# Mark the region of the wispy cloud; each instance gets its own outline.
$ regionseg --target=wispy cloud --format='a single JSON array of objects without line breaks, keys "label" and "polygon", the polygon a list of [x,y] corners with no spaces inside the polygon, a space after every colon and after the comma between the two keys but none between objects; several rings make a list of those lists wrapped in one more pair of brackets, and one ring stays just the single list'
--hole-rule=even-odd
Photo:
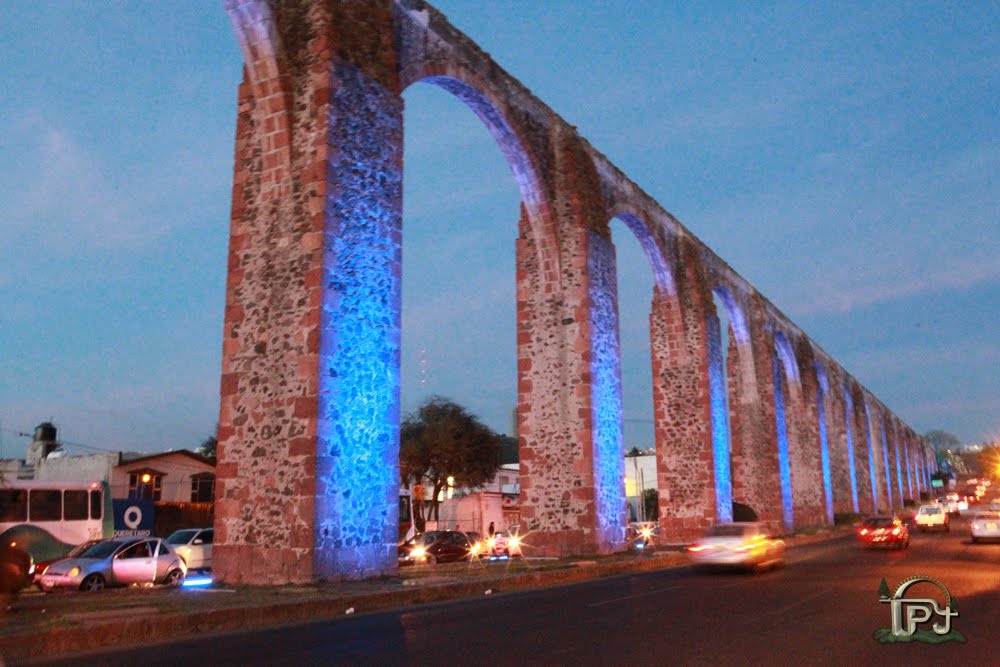
[{"label": "wispy cloud", "polygon": [[163,234],[170,227],[166,221],[153,226],[137,211],[135,200],[142,197],[141,191],[122,188],[109,176],[108,169],[95,154],[78,141],[67,130],[33,119],[21,131],[27,136],[37,137],[37,141],[25,147],[25,154],[13,156],[21,164],[22,174],[17,177],[25,186],[19,191],[8,192],[3,206],[6,210],[0,218],[4,234],[19,241],[43,240],[47,252],[62,255],[95,249],[104,249],[135,245]]}]

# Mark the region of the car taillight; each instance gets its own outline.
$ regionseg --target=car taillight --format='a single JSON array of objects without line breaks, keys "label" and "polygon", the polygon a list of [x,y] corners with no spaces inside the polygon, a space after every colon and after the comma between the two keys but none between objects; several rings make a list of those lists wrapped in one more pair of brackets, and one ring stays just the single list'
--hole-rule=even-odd
[{"label": "car taillight", "polygon": [[713,548],[711,545],[693,545],[689,547],[689,551],[694,552],[699,552],[705,550]]},{"label": "car taillight", "polygon": [[869,531],[865,528],[862,528],[860,531],[860,535],[866,535],[868,532]]},{"label": "car taillight", "polygon": [[900,529],[897,527],[892,530],[892,535],[897,536],[901,533]]}]

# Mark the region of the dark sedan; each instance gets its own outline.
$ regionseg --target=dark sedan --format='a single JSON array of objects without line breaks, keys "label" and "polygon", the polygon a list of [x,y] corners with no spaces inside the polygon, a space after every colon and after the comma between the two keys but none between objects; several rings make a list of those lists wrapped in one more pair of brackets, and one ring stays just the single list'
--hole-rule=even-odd
[{"label": "dark sedan", "polygon": [[465,533],[457,531],[428,531],[407,541],[398,547],[398,560],[400,565],[410,565],[422,563],[432,564],[440,562],[450,562],[468,560],[472,557],[472,545]]}]

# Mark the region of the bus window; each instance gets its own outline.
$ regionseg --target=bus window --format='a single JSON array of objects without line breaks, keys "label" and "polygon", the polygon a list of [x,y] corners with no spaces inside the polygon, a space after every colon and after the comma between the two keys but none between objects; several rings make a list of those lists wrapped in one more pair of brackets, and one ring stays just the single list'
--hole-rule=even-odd
[{"label": "bus window", "polygon": [[62,491],[58,490],[47,490],[31,489],[29,492],[29,504],[30,510],[29,519],[32,522],[45,521],[59,521],[61,517]]},{"label": "bus window", "polygon": [[93,519],[98,519],[102,518],[102,495],[100,490],[90,490],[90,517]]},{"label": "bus window", "polygon": [[88,492],[85,490],[66,490],[64,493],[64,499],[63,516],[64,520],[86,520],[88,517]]},{"label": "bus window", "polygon": [[27,520],[27,492],[22,489],[0,489],[0,522],[20,522]]}]

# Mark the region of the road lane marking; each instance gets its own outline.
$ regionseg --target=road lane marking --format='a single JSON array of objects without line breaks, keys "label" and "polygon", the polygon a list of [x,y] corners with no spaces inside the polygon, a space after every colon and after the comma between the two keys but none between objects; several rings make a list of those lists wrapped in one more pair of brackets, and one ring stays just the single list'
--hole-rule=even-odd
[{"label": "road lane marking", "polygon": [[638,598],[662,592],[674,590],[679,590],[682,586],[670,586],[661,588],[655,589],[632,595],[609,599],[598,602],[588,604],[587,607],[592,607],[601,606],[606,604]]}]

